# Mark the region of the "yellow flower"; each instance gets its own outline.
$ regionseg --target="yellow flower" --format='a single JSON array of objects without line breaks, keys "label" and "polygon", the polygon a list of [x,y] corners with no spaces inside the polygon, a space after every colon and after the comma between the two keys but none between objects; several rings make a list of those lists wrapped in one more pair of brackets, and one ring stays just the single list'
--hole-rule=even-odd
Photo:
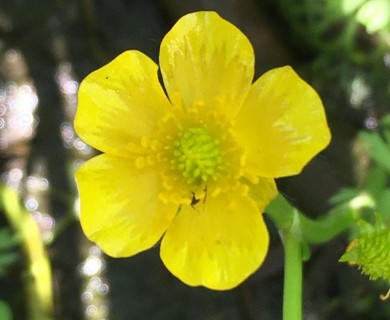
[{"label": "yellow flower", "polygon": [[[115,257],[132,256],[153,246],[161,239],[160,257],[168,269],[186,284],[221,290],[236,287],[261,265],[267,253],[269,237],[261,212],[277,192],[273,178],[297,174],[309,160],[328,144],[330,137],[322,104],[316,92],[288,66],[269,71],[252,84],[254,69],[254,54],[250,42],[237,28],[213,12],[197,12],[182,17],[162,40],[159,59],[164,90],[158,79],[158,66],[143,53],[133,50],[124,52],[110,63],[86,77],[80,85],[79,102],[75,123],[77,132],[83,140],[104,153],[86,162],[77,172],[76,177],[81,199],[81,224],[87,237],[98,244],[109,255]],[[250,197],[250,189],[256,185],[256,201]]]}]

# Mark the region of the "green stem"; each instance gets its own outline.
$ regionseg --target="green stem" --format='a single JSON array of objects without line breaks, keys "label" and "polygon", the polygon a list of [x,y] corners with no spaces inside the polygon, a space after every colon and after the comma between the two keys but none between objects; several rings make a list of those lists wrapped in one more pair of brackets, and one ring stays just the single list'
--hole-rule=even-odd
[{"label": "green stem", "polygon": [[363,210],[368,208],[372,209],[374,204],[371,198],[367,195],[363,194],[358,196],[347,203],[337,206],[320,218],[315,220],[307,217],[290,204],[288,202],[280,193],[269,205],[266,210],[279,230],[290,230],[295,216],[299,223],[299,233],[303,241],[314,244],[318,244],[327,242],[352,226],[360,217]]},{"label": "green stem", "polygon": [[[302,320],[302,263],[304,257],[303,246],[309,243],[323,243],[328,241],[347,229],[355,223],[360,216],[363,209],[368,208],[372,209],[374,204],[371,198],[366,195],[360,195],[347,203],[336,207],[320,219],[316,220],[308,218],[291,205],[288,202],[280,193],[268,206],[266,210],[269,215],[280,231],[283,239],[285,254],[285,269],[284,284],[283,307],[283,320]],[[257,192],[253,192],[255,196]]]},{"label": "green stem", "polygon": [[53,299],[52,286],[51,269],[49,260],[42,242],[40,231],[31,214],[21,207],[17,193],[12,189],[0,184],[0,202],[3,206],[4,212],[10,224],[21,239],[27,262],[27,274],[24,278],[26,291],[28,300],[28,318],[31,320],[49,320],[53,319]]},{"label": "green stem", "polygon": [[290,231],[283,232],[283,237],[285,257],[284,289],[283,298],[283,320],[302,320],[302,252],[301,241]]},{"label": "green stem", "polygon": [[348,205],[340,205],[331,210],[325,217],[315,220],[309,218],[302,214],[299,215],[300,223],[302,231],[302,236],[305,241],[309,243],[316,244],[325,243],[329,241],[349,228],[357,222],[358,215],[355,209]]}]

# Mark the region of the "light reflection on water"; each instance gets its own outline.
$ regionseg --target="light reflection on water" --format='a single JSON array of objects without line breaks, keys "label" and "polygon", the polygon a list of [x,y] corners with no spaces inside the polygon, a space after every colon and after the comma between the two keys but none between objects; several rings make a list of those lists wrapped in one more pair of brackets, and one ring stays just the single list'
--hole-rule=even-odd
[{"label": "light reflection on water", "polygon": [[77,104],[77,92],[79,84],[76,80],[70,63],[64,62],[59,65],[55,78],[59,89],[61,93],[63,102],[65,117],[66,117],[65,121],[61,124],[60,129],[63,142],[65,148],[70,149],[75,152],[76,157],[82,157],[89,158],[93,153],[93,149],[82,141],[81,139],[77,137],[72,124],[76,112]]},{"label": "light reflection on water", "polygon": [[372,116],[368,116],[365,120],[364,124],[367,129],[372,130],[378,129],[379,125],[378,119],[376,117]]},{"label": "light reflection on water", "polygon": [[82,272],[84,275],[91,276],[95,275],[100,273],[104,265],[102,259],[99,257],[94,256],[90,255],[91,256],[88,256],[84,263],[82,268]]},{"label": "light reflection on water", "polygon": [[11,49],[5,52],[1,57],[0,62],[0,72],[4,80],[0,85],[0,151],[8,157],[1,175],[2,182],[20,192],[22,191],[25,177],[25,169],[29,148],[29,142],[34,135],[37,123],[37,119],[35,114],[38,103],[38,96],[30,78],[29,78],[27,65],[21,52],[17,50]]},{"label": "light reflection on water", "polygon": [[355,77],[351,82],[349,86],[350,100],[351,105],[355,108],[357,108],[361,107],[370,95],[372,91],[372,90],[369,85],[365,80],[364,78],[360,77]]},{"label": "light reflection on water", "polygon": [[62,94],[62,98],[65,104],[64,109],[66,117],[71,120],[73,119],[76,111],[77,103],[77,92],[79,85],[74,76],[71,64],[66,62],[63,62],[58,66],[57,71],[55,78],[57,84],[59,89]]},{"label": "light reflection on water", "polygon": [[29,175],[31,176],[27,177],[26,183],[26,187],[29,189],[33,189],[39,191],[44,191],[48,190],[49,186],[49,182],[46,178],[42,177],[35,176]]},{"label": "light reflection on water", "polygon": [[47,165],[45,160],[40,158],[41,159],[35,159],[33,165],[32,163],[30,174],[26,178],[24,188],[25,192],[24,201],[25,208],[30,211],[41,232],[42,241],[47,245],[53,240],[56,225],[56,221],[51,213],[51,208],[49,202],[50,183],[46,177],[47,175]]},{"label": "light reflection on water", "polygon": [[89,245],[88,255],[78,269],[85,280],[83,290],[81,297],[83,303],[85,307],[85,315],[87,320],[102,320],[107,319],[109,311],[107,298],[106,296],[109,291],[109,286],[104,279],[105,265],[105,260],[99,247],[92,245],[87,244],[86,248]]},{"label": "light reflection on water", "polygon": [[60,127],[61,134],[64,144],[65,148],[69,149],[73,147],[73,142],[75,139],[75,133],[70,123],[65,121],[65,122],[62,123]]},{"label": "light reflection on water", "polygon": [[8,82],[5,87],[0,89],[0,104],[1,108],[0,117],[0,139],[4,142],[0,143],[0,148],[4,149],[10,145],[30,140],[34,134],[37,120],[34,114],[38,103],[38,98],[34,87],[30,84],[26,84],[20,85],[13,82]]},{"label": "light reflection on water", "polygon": [[[103,320],[108,319],[109,313],[109,306],[107,296],[109,289],[109,285],[106,280],[104,275],[106,271],[106,264],[104,256],[100,248],[92,244],[85,239],[81,239],[81,254],[84,259],[79,267],[79,272],[83,280],[81,298],[84,308],[84,315],[86,320]],[[82,141],[75,132],[73,125],[73,121],[77,106],[77,92],[79,85],[76,80],[70,63],[61,63],[58,68],[55,79],[62,96],[65,118],[60,127],[61,134],[64,147],[73,155],[73,160],[71,164],[71,169],[73,173],[84,161],[93,155],[93,149]],[[75,214],[79,216],[79,198],[74,201]]]},{"label": "light reflection on water", "polygon": [[349,83],[349,97],[350,103],[353,108],[365,110],[366,116],[363,124],[366,129],[370,130],[374,130],[378,129],[379,125],[378,119],[375,113],[375,109],[373,105],[373,101],[371,97],[373,90],[367,81],[362,77],[357,76]]},{"label": "light reflection on water", "polygon": [[25,200],[24,203],[25,207],[30,211],[32,212],[38,209],[38,202],[36,198],[32,196],[28,196]]},{"label": "light reflection on water", "polygon": [[[1,181],[19,191],[26,209],[30,211],[41,231],[42,241],[48,245],[52,242],[55,234],[55,229],[58,224],[51,214],[49,203],[50,182],[47,178],[47,167],[45,159],[35,159],[30,165],[31,170],[26,174],[26,165],[30,150],[30,141],[35,135],[38,122],[36,112],[39,105],[37,92],[29,76],[28,69],[21,52],[16,50],[8,50],[0,60],[0,72],[4,80],[0,85],[0,152],[6,154],[8,159],[1,174]],[[85,320],[101,320],[108,319],[109,309],[107,298],[109,286],[104,277],[105,269],[105,259],[100,249],[83,238],[81,242],[81,252],[84,259],[80,266],[79,271],[83,279],[83,290],[80,297],[84,307]],[[79,85],[74,76],[71,64],[62,62],[58,67],[55,79],[62,98],[62,102],[65,118],[59,129],[61,134],[64,147],[69,150],[72,160],[70,164],[72,177],[75,169],[94,153],[93,149],[76,136],[73,126],[73,121],[77,105],[77,92]],[[78,199],[74,199],[74,211],[78,214],[77,206]]]},{"label": "light reflection on water", "polygon": [[[2,182],[16,190],[19,190],[24,173],[21,169],[17,167],[13,167],[13,168],[7,171],[3,172],[1,177],[2,181]],[[10,167],[13,163],[16,166],[20,161],[12,161]]]}]

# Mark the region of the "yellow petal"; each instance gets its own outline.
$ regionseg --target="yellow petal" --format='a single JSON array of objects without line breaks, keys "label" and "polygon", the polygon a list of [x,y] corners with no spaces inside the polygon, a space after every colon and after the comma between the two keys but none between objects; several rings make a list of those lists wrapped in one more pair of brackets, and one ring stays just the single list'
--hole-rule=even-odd
[{"label": "yellow petal", "polygon": [[194,107],[200,108],[201,113],[210,110],[218,110],[223,112],[228,118],[235,115],[242,104],[253,80],[254,64],[254,56],[253,49],[249,41],[243,33],[230,23],[220,17],[214,12],[195,12],[182,17],[165,36],[161,44],[160,53],[160,65],[165,87],[173,104],[181,105],[186,109]]},{"label": "yellow petal", "polygon": [[156,173],[148,169],[141,170],[135,167],[131,160],[104,154],[87,161],[76,173],[77,183],[80,195],[80,217],[83,230],[87,237],[98,244],[108,255],[116,257],[130,256],[149,248],[158,241],[169,225],[177,210],[177,206],[169,205],[164,205],[158,200],[159,188],[160,184]]},{"label": "yellow petal", "polygon": [[214,198],[212,197],[207,198],[205,203],[201,202],[194,206],[183,206],[166,233],[162,240],[160,255],[167,268],[177,277],[185,283],[192,286],[202,285],[211,289],[220,290],[230,289],[238,285],[259,268],[266,256],[269,240],[269,236],[261,214],[253,201],[248,197],[237,194],[222,194]]},{"label": "yellow petal", "polygon": [[328,145],[331,137],[322,103],[315,90],[300,78],[289,66],[271,70],[259,78],[253,85],[248,97],[236,118],[236,131],[237,137],[242,146],[246,147],[247,157],[246,170],[253,174],[266,177],[280,177],[298,174],[307,163],[318,153]]},{"label": "yellow petal", "polygon": [[76,131],[83,140],[92,146],[102,151],[116,155],[129,156],[128,145],[138,142],[137,138],[144,136],[149,136],[154,129],[157,121],[169,108],[169,103],[158,80],[157,71],[158,67],[153,61],[143,54],[137,51],[127,51],[120,55],[111,62],[87,76],[82,82],[79,89],[79,101],[75,121]]},{"label": "yellow petal", "polygon": [[255,200],[256,204],[261,211],[263,211],[274,197],[276,197],[278,192],[276,184],[274,179],[264,178],[259,177],[257,182],[253,183],[248,183],[250,190],[249,194],[253,200]]}]

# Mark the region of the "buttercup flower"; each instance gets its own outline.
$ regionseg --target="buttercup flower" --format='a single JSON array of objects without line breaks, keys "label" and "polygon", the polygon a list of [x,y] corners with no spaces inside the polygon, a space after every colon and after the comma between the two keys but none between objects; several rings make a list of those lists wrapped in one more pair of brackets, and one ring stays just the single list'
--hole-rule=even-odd
[{"label": "buttercup flower", "polygon": [[[83,140],[103,153],[85,163],[76,173],[81,203],[81,225],[88,238],[96,243],[109,255],[115,257],[128,257],[150,248],[161,239],[160,256],[166,267],[177,277],[190,286],[200,285],[219,290],[234,288],[261,266],[267,252],[269,237],[262,215],[263,209],[277,193],[274,178],[298,174],[306,163],[329,143],[330,137],[322,104],[316,92],[288,66],[269,71],[252,84],[254,69],[254,54],[250,42],[237,28],[213,12],[196,12],[182,17],[162,40],[159,59],[163,88],[158,79],[158,66],[143,53],[133,50],[124,52],[107,65],[87,76],[79,87],[79,103],[75,123],[76,131]],[[250,197],[255,191],[256,200]]]}]

